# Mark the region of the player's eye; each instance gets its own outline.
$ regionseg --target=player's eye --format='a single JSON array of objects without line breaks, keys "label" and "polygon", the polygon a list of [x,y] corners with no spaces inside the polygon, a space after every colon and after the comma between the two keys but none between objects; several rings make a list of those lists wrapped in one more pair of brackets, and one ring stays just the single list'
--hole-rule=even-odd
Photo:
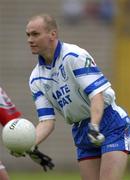
[{"label": "player's eye", "polygon": [[26,33],[26,34],[29,38],[30,34],[30,33]]},{"label": "player's eye", "polygon": [[39,36],[39,33],[37,32],[32,32],[31,35],[35,37]]},{"label": "player's eye", "polygon": [[28,37],[33,36],[31,37],[36,37],[40,35],[40,33],[36,32],[32,32],[28,33],[28,31],[26,34]]}]

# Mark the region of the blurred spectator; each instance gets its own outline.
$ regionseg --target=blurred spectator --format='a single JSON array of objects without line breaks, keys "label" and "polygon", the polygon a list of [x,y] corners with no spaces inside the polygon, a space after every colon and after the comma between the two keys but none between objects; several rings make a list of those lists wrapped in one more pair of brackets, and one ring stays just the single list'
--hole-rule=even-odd
[{"label": "blurred spectator", "polygon": [[88,19],[88,17],[100,20],[102,20],[107,23],[112,23],[115,15],[116,13],[116,6],[114,1],[112,0],[87,0],[86,2],[85,9],[86,15]]},{"label": "blurred spectator", "polygon": [[85,12],[87,16],[87,17],[94,18],[98,18],[99,16],[99,11],[100,7],[99,9],[100,3],[100,1],[98,0],[87,0],[86,3],[85,8]]},{"label": "blurred spectator", "polygon": [[114,19],[116,11],[115,4],[113,0],[100,0],[100,10],[99,11],[101,20],[102,20],[107,23],[112,23]]},{"label": "blurred spectator", "polygon": [[83,1],[81,0],[64,0],[62,1],[61,10],[62,16],[65,21],[66,22],[70,24],[77,24],[82,19],[83,15]]}]

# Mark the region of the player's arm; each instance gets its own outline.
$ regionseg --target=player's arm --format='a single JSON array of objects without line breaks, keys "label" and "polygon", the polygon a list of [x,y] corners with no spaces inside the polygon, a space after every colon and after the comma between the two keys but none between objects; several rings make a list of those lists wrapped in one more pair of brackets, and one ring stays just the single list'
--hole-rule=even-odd
[{"label": "player's arm", "polygon": [[[42,92],[41,90],[41,85],[39,81],[35,81],[36,77],[35,79],[32,72],[29,83],[31,92],[32,92],[33,99],[35,103],[36,108],[38,117],[39,117],[39,122],[36,128],[36,145],[40,144],[43,141],[49,136],[54,129],[55,123],[55,114],[54,109],[52,105],[48,99],[48,97],[46,97],[46,92],[45,94],[44,89],[44,87]],[[34,76],[36,73],[35,71]]]},{"label": "player's arm", "polygon": [[101,93],[99,93],[97,94],[91,98],[91,105],[90,109],[91,115],[91,120],[89,124],[89,126],[88,137],[89,137],[91,142],[97,146],[101,145],[101,144],[104,140],[105,139],[104,135],[100,133],[100,128],[99,130],[100,124],[100,122],[103,114],[104,108],[104,101],[103,94]]},{"label": "player's arm", "polygon": [[77,56],[74,60],[70,62],[72,64],[69,64],[73,70],[73,73],[76,81],[80,88],[83,89],[84,92],[90,100],[90,116],[91,120],[88,127],[89,128],[88,132],[88,136],[91,142],[97,146],[101,145],[101,144],[104,140],[104,135],[100,133],[100,122],[103,114],[104,108],[104,98],[102,92],[103,92],[108,88],[111,86],[111,85],[94,61],[94,60],[87,52],[83,52],[82,55]]},{"label": "player's arm", "polygon": [[[51,169],[55,166],[54,165],[51,158],[48,156],[39,151],[37,145],[38,145],[43,141],[50,135],[54,128],[55,123],[54,119],[55,115],[54,110],[52,106],[45,95],[43,91],[40,91],[41,88],[39,82],[35,81],[35,79],[32,73],[32,75],[30,79],[30,87],[36,107],[38,115],[40,121],[36,127],[36,140],[35,147],[28,152],[27,152],[31,159],[35,162],[41,165],[45,171],[49,168],[50,169]],[[48,120],[47,118],[48,115]],[[48,113],[49,111],[49,115]]]},{"label": "player's arm", "polygon": [[27,152],[31,159],[35,162],[41,165],[46,172],[49,167],[49,169],[53,169],[54,165],[51,158],[48,156],[44,154],[38,150],[38,145],[48,137],[52,132],[54,130],[55,122],[53,119],[47,119],[49,120],[44,120],[38,123],[37,127],[36,128],[36,143],[34,149],[30,150],[32,151]]},{"label": "player's arm", "polygon": [[104,108],[104,99],[102,93],[99,93],[97,94],[91,98],[90,102],[91,101],[90,111],[91,113],[91,122],[92,124],[96,124],[99,125],[103,114]]},{"label": "player's arm", "polygon": [[50,120],[46,120],[39,122],[39,123],[36,128],[36,145],[40,144],[40,143],[46,139],[52,132],[54,130],[55,124],[55,120],[53,119],[54,120],[50,119],[52,120],[48,119]]}]

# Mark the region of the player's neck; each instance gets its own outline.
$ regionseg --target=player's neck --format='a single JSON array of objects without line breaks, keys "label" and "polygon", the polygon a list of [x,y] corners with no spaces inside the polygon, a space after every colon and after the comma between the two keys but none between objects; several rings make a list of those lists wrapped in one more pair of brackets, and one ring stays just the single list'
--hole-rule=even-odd
[{"label": "player's neck", "polygon": [[52,45],[51,47],[50,45],[50,47],[46,53],[46,54],[43,55],[44,58],[46,62],[47,65],[48,63],[48,65],[52,63],[53,60],[56,47],[57,47],[58,41],[55,41]]}]

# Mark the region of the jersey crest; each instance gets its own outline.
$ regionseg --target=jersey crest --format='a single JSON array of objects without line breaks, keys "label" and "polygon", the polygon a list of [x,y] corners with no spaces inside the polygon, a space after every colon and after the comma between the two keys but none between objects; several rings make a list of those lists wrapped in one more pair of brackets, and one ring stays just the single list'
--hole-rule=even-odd
[{"label": "jersey crest", "polygon": [[63,81],[67,81],[68,79],[68,77],[66,73],[63,65],[61,65],[60,68],[60,74],[62,78]]}]

